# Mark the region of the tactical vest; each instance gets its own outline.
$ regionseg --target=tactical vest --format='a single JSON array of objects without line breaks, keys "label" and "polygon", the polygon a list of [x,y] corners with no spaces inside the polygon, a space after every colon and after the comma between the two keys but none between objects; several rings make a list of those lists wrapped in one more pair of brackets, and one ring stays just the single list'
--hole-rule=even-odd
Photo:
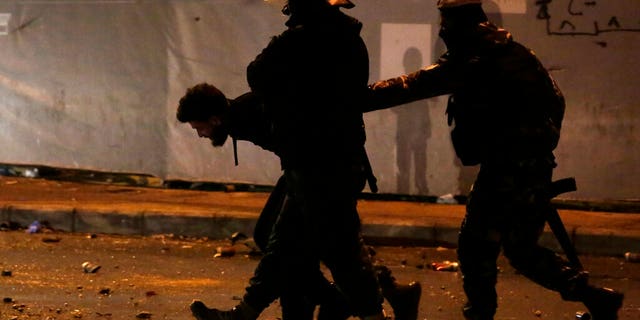
[{"label": "tactical vest", "polygon": [[449,98],[447,110],[448,124],[452,126],[451,137],[456,154],[464,165],[476,165],[492,159],[503,160],[530,158],[548,154],[555,149],[559,141],[561,124],[564,116],[565,104],[564,98],[557,85],[532,52],[515,42],[509,48],[494,55],[483,57],[469,63],[469,72],[464,75],[464,85],[453,92]]}]

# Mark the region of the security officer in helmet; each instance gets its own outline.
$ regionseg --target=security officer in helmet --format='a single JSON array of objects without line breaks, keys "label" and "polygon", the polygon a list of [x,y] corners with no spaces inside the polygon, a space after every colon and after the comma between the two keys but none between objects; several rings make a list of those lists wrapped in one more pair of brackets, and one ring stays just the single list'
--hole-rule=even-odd
[{"label": "security officer in helmet", "polygon": [[467,301],[463,311],[465,318],[475,320],[492,320],[497,308],[497,269],[496,260],[501,250],[513,266],[525,276],[546,288],[559,292],[564,300],[583,302],[595,320],[615,320],[624,295],[613,290],[590,285],[586,273],[552,251],[539,245],[538,240],[545,225],[547,213],[552,209],[549,196],[553,170],[556,166],[553,151],[557,145],[564,113],[565,101],[557,85],[532,51],[515,41],[510,33],[488,21],[479,0],[438,0],[438,7],[441,17],[440,35],[447,47],[447,52],[434,64],[410,74],[371,84],[371,111],[441,95],[450,95],[447,111],[453,145],[457,155],[464,165],[480,165],[480,170],[469,196],[466,215],[461,226],[458,244],[458,254]]},{"label": "security officer in helmet", "polygon": [[[356,195],[361,191],[370,172],[367,167],[364,146],[365,138],[362,111],[366,96],[369,73],[368,51],[360,35],[361,23],[339,10],[353,6],[349,1],[319,0],[289,0],[284,12],[290,15],[286,23],[287,29],[271,41],[247,68],[247,79],[252,91],[263,102],[271,120],[274,152],[279,155],[286,182],[285,202],[271,233],[264,256],[259,263],[239,305],[228,311],[207,308],[203,303],[192,304],[191,311],[198,320],[222,319],[235,320],[254,319],[277,298],[301,293],[305,297],[314,297],[309,288],[318,288],[309,282],[316,279],[313,274],[321,261],[328,267],[337,286],[347,299],[356,316],[365,319],[384,319],[381,290],[376,278],[371,260],[363,244],[356,204]],[[332,84],[330,89],[325,88],[328,83]]]}]

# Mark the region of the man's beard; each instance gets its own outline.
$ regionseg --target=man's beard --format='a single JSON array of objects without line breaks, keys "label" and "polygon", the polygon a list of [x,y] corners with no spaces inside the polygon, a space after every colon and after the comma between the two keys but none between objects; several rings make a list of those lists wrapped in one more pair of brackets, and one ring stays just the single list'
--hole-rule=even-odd
[{"label": "man's beard", "polygon": [[212,135],[209,139],[210,139],[212,146],[217,147],[222,147],[225,143],[228,137],[228,132],[224,127],[223,129],[222,127],[215,130],[213,130]]}]

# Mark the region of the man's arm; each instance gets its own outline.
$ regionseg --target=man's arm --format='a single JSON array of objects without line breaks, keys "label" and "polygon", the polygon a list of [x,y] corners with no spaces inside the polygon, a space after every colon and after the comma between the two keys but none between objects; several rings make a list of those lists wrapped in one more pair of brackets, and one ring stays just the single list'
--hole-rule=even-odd
[{"label": "man's arm", "polygon": [[368,102],[364,107],[363,112],[367,112],[385,109],[415,101],[451,93],[456,86],[458,77],[448,65],[440,61],[430,66],[425,67],[413,73],[385,80],[378,81],[369,85]]}]

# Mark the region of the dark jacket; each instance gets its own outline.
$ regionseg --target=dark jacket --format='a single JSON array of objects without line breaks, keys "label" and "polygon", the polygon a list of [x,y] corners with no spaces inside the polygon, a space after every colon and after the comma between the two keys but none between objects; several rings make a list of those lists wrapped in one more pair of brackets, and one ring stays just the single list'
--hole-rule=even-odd
[{"label": "dark jacket", "polygon": [[272,120],[275,146],[284,168],[324,166],[345,166],[362,157],[365,135],[362,117],[363,102],[367,89],[369,70],[368,52],[360,35],[361,23],[336,9],[330,9],[315,18],[288,24],[290,28],[274,38],[247,68],[247,78],[252,91],[262,98]]},{"label": "dark jacket", "polygon": [[446,53],[434,64],[411,74],[377,82],[371,85],[370,103],[366,111],[381,109],[413,101],[446,94],[451,94],[447,111],[450,125],[454,125],[451,135],[456,152],[463,164],[472,165],[489,161],[507,161],[547,155],[556,147],[564,111],[564,98],[553,80],[532,51],[513,40],[510,33],[487,22],[478,25],[472,41],[467,42],[464,48]]},{"label": "dark jacket", "polygon": [[248,92],[230,101],[230,113],[229,120],[230,136],[234,139],[248,141],[266,150],[271,151],[277,154],[274,141],[272,123],[261,99],[252,92]]}]

